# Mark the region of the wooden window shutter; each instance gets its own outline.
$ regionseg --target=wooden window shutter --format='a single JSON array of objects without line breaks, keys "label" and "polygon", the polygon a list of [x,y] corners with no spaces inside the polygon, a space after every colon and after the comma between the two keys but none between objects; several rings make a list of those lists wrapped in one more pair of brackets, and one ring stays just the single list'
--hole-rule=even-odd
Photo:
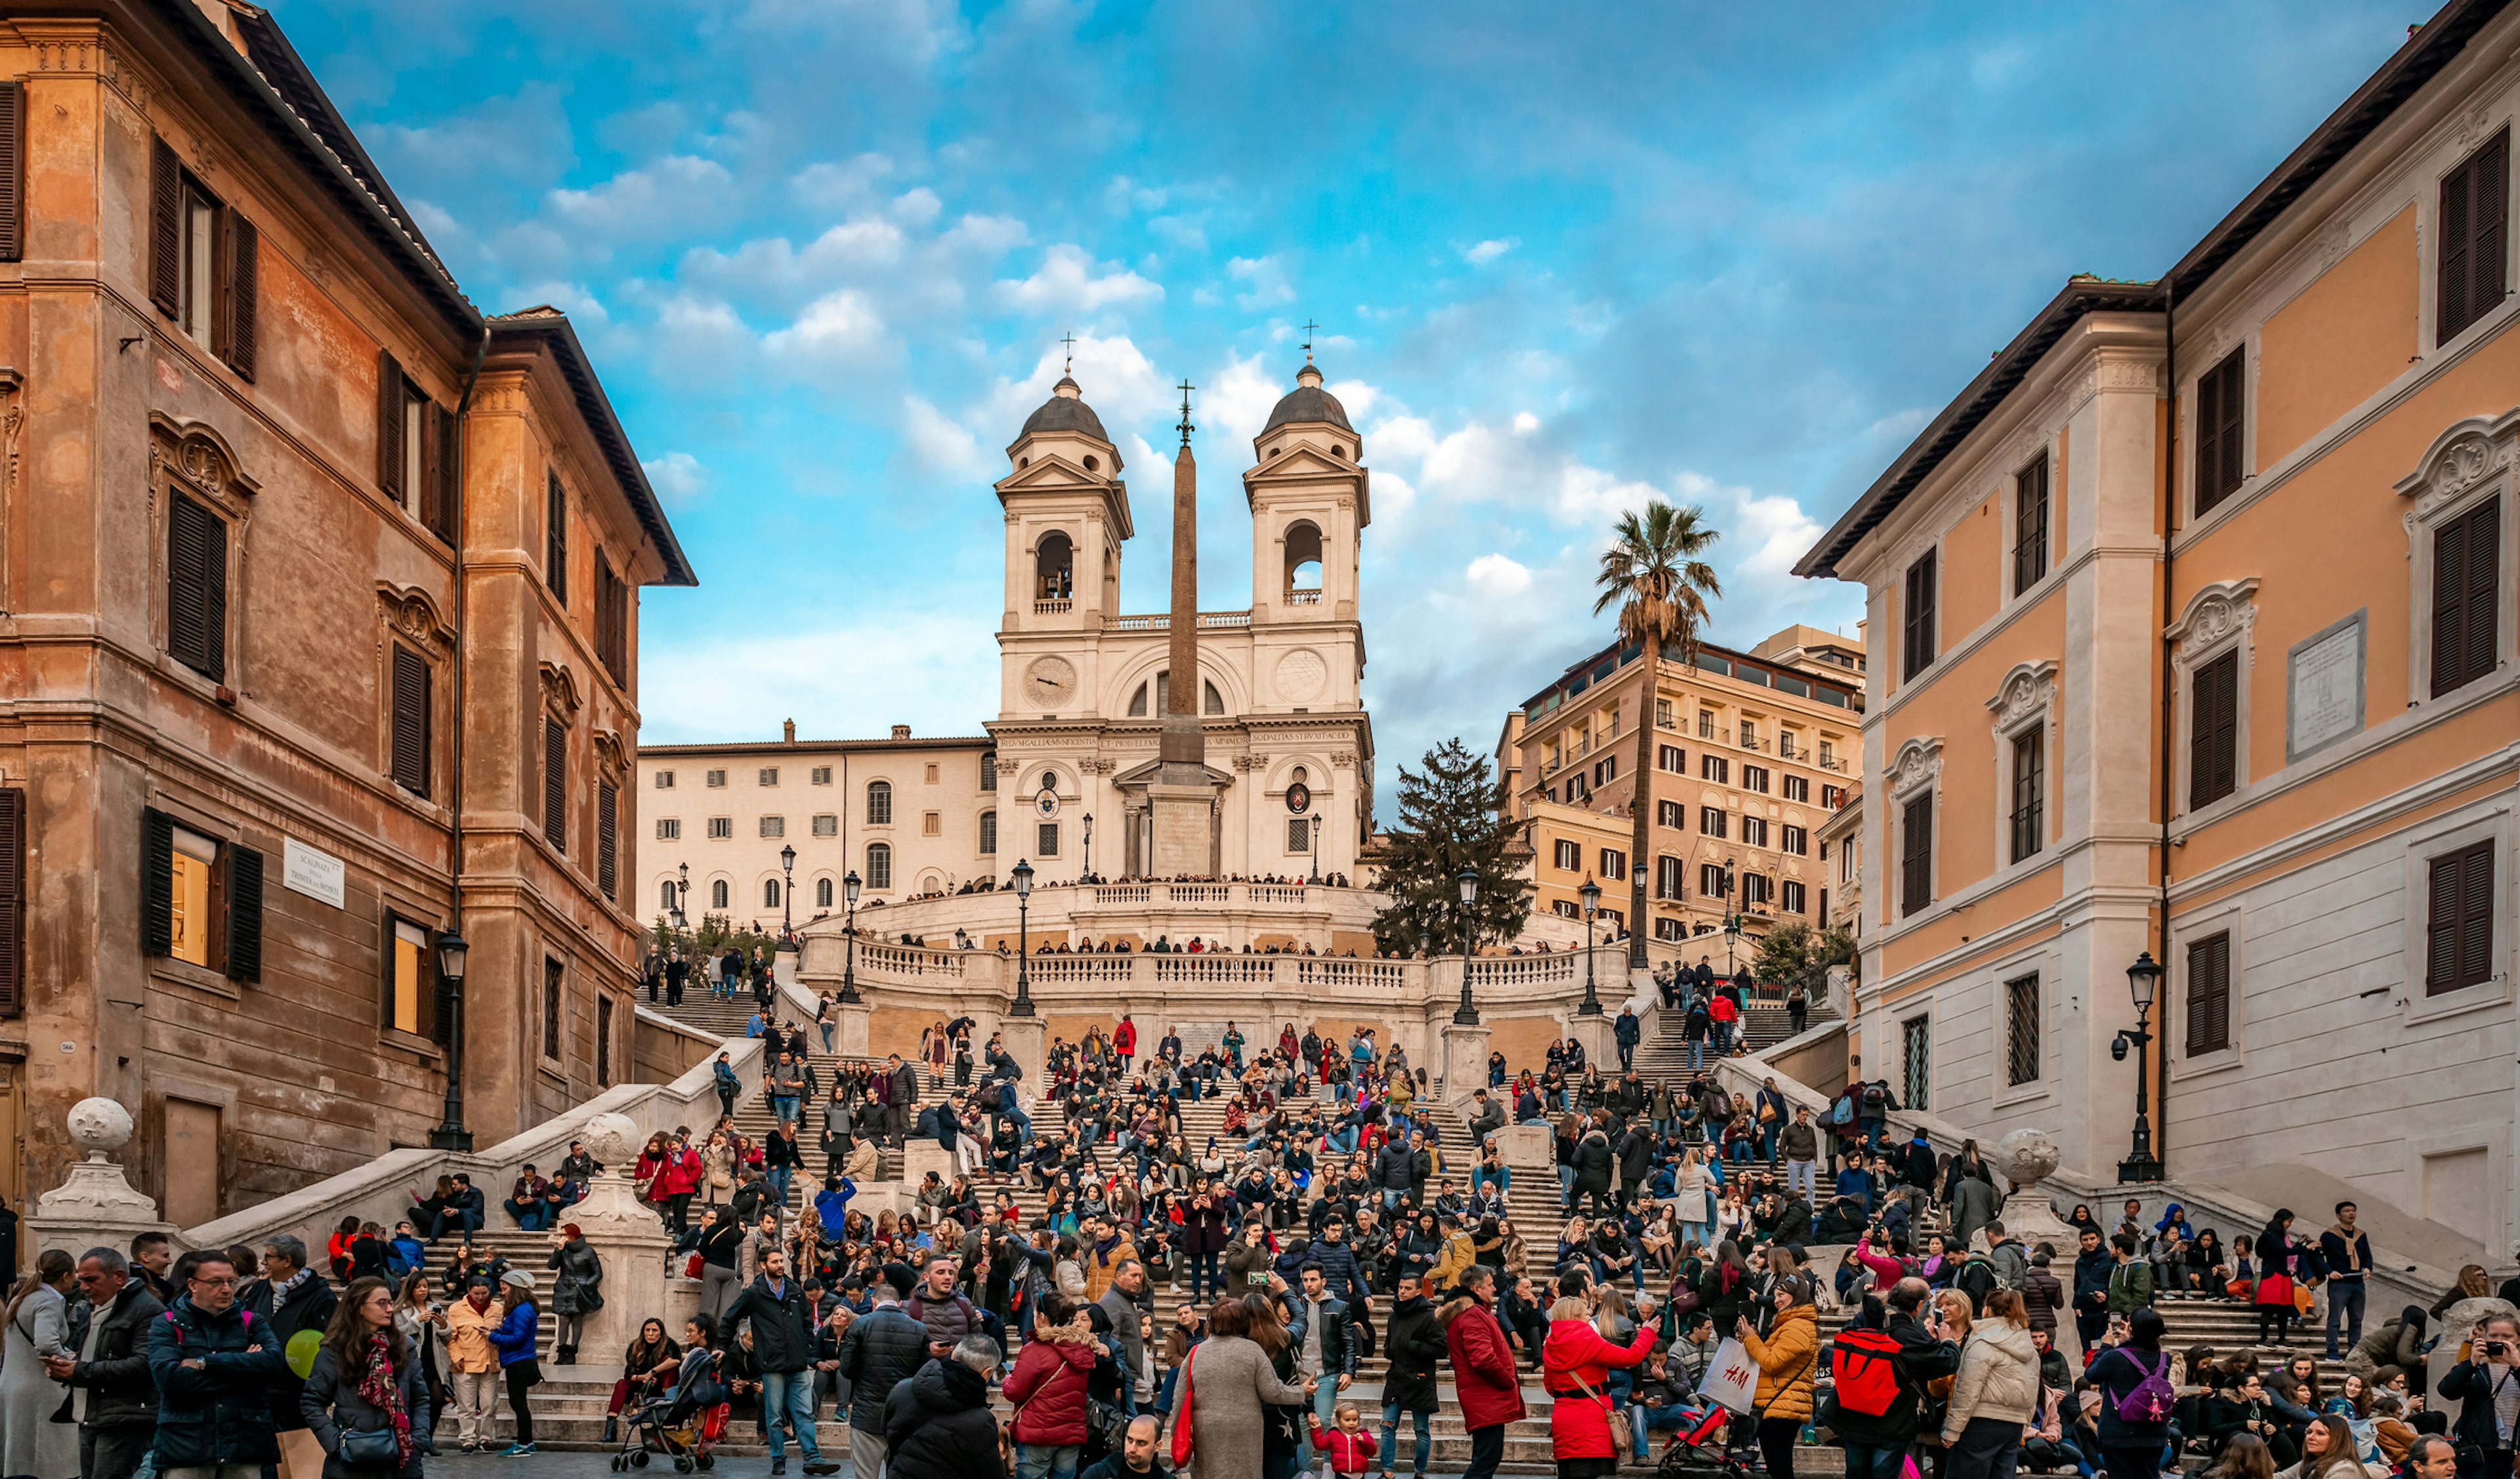
[{"label": "wooden window shutter", "polygon": [[564,490],[555,471],[550,475],[547,488],[546,584],[560,605],[565,606],[568,601],[567,580],[567,511]]},{"label": "wooden window shutter", "polygon": [[617,804],[617,788],[609,782],[599,784],[598,792],[597,838],[597,879],[600,890],[608,899],[617,899],[616,888],[617,842],[616,837]]},{"label": "wooden window shutter", "polygon": [[181,305],[183,171],[173,149],[161,138],[153,140],[150,292],[153,303],[170,319],[179,317]]},{"label": "wooden window shutter", "polygon": [[2438,994],[2483,983],[2492,979],[2493,843],[2487,840],[2429,861],[2426,934],[2426,994]]},{"label": "wooden window shutter", "polygon": [[2227,652],[2195,670],[2191,682],[2190,810],[2201,808],[2229,794],[2236,788],[2236,712],[2238,652]]},{"label": "wooden window shutter", "polygon": [[2494,671],[2498,655],[2499,496],[2435,529],[2431,695],[2439,697]]},{"label": "wooden window shutter", "polygon": [[250,381],[254,379],[257,340],[256,328],[258,309],[258,230],[246,218],[231,207],[222,213],[226,231],[222,253],[223,275],[219,295],[222,313],[219,336],[226,362],[241,379]]},{"label": "wooden window shutter", "polygon": [[457,543],[461,510],[460,421],[455,413],[438,411],[431,406],[436,427],[437,516],[428,526],[451,547]]},{"label": "wooden window shutter", "polygon": [[1937,553],[1929,551],[1908,569],[1905,586],[1903,638],[1904,644],[1903,678],[1912,678],[1931,663],[1935,657],[1936,579]]},{"label": "wooden window shutter", "polygon": [[2229,987],[2229,936],[2226,931],[2192,943],[2186,949],[2187,978],[2186,1051],[2191,1056],[2228,1048]]},{"label": "wooden window shutter", "polygon": [[217,682],[224,682],[224,632],[227,529],[217,515],[193,498],[176,493],[169,502],[168,603],[167,649],[171,656]]},{"label": "wooden window shutter", "polygon": [[429,795],[430,703],[431,672],[425,658],[413,650],[397,642],[392,650],[391,774],[397,784],[423,797]]},{"label": "wooden window shutter", "polygon": [[443,490],[440,480],[440,440],[437,424],[442,414],[434,401],[424,401],[421,412],[420,486],[417,490],[420,520],[433,532],[439,531],[443,516],[441,505]]},{"label": "wooden window shutter", "polygon": [[23,84],[20,82],[0,83],[0,260],[20,260],[23,255],[25,230],[24,189],[25,120],[25,100]]},{"label": "wooden window shutter", "polygon": [[144,956],[165,956],[172,952],[173,934],[172,862],[173,858],[173,818],[153,808],[144,809],[141,828],[140,867],[141,941]]},{"label": "wooden window shutter", "polygon": [[259,851],[232,843],[225,847],[227,925],[226,973],[230,978],[247,981],[259,981],[262,959],[264,856]]},{"label": "wooden window shutter", "polygon": [[2205,514],[2238,489],[2244,475],[2242,455],[2245,412],[2244,367],[2245,347],[2235,350],[2202,376],[2197,381],[2195,513]]},{"label": "wooden window shutter", "polygon": [[404,375],[397,359],[388,351],[380,351],[378,390],[378,461],[377,477],[379,486],[398,502],[404,498],[403,477],[405,450],[403,444],[404,423],[403,414]]},{"label": "wooden window shutter", "polygon": [[556,720],[547,718],[545,723],[544,829],[547,841],[555,848],[564,853],[566,846],[565,804],[566,790],[566,749],[567,728]]},{"label": "wooden window shutter", "polygon": [[1902,860],[1902,915],[1920,914],[1931,905],[1931,870],[1933,824],[1933,797],[1929,793],[1908,801],[1903,813]]},{"label": "wooden window shutter", "polygon": [[2438,228],[2440,244],[2437,265],[2437,344],[2445,343],[2500,304],[2507,291],[2506,253],[2508,216],[2509,132],[2505,129],[2442,180]]},{"label": "wooden window shutter", "polygon": [[21,1015],[24,1008],[26,795],[22,787],[0,787],[0,1018]]}]

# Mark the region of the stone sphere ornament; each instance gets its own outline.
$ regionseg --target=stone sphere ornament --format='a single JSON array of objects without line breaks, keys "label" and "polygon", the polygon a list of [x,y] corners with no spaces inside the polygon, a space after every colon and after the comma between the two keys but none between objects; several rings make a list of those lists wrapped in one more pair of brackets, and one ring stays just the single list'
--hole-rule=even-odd
[{"label": "stone sphere ornament", "polygon": [[2040,1129],[2025,1127],[2006,1134],[1997,1144],[1993,1157],[1993,1167],[2016,1187],[2033,1185],[2053,1174],[2061,1159],[2060,1151],[2051,1135]]},{"label": "stone sphere ornament", "polygon": [[636,1122],[627,1116],[616,1112],[605,1112],[589,1117],[579,1138],[584,1142],[588,1152],[596,1161],[609,1169],[632,1157],[642,1139]]},{"label": "stone sphere ornament", "polygon": [[109,1098],[97,1097],[83,1099],[72,1106],[65,1121],[71,1140],[88,1152],[92,1159],[103,1159],[107,1152],[120,1148],[130,1140],[134,1130],[134,1121],[129,1111],[117,1101]]}]

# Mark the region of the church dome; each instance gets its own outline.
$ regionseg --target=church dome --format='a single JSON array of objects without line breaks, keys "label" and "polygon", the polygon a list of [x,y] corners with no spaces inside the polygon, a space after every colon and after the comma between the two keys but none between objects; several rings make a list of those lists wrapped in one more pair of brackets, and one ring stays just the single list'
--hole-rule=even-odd
[{"label": "church dome", "polygon": [[1354,431],[1342,405],[1334,395],[1322,388],[1323,378],[1317,367],[1309,362],[1298,373],[1298,387],[1283,397],[1274,408],[1263,432],[1290,423],[1325,423],[1348,431]]},{"label": "church dome", "polygon": [[1096,412],[1082,400],[1080,386],[1070,378],[1063,376],[1055,387],[1053,395],[1027,419],[1019,435],[1047,432],[1077,432],[1107,443],[1109,439]]}]

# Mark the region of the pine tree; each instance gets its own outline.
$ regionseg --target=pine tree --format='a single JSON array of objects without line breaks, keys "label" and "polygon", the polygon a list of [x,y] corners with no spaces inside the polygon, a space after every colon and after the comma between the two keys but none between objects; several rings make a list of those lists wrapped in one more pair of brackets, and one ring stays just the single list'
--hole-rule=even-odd
[{"label": "pine tree", "polygon": [[1515,854],[1525,826],[1508,818],[1506,785],[1492,778],[1489,760],[1455,739],[1425,753],[1422,773],[1399,770],[1399,825],[1393,829],[1380,865],[1380,887],[1393,901],[1375,919],[1373,927],[1380,949],[1405,954],[1460,954],[1463,948],[1459,877],[1465,866],[1476,871],[1478,885],[1473,911],[1474,943],[1507,940],[1518,934],[1530,912],[1532,888]]}]

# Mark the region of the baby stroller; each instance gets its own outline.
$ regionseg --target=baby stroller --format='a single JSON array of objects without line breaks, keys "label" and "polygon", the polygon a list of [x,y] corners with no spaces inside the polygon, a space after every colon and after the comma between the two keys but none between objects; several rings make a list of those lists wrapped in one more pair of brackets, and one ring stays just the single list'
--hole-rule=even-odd
[{"label": "baby stroller", "polygon": [[719,1352],[702,1352],[698,1362],[687,1358],[677,1385],[638,1400],[624,1426],[622,1450],[610,1460],[613,1472],[647,1467],[652,1454],[669,1456],[678,1474],[714,1468],[713,1449],[722,1439],[731,1412],[724,1385],[717,1378]]},{"label": "baby stroller", "polygon": [[1671,1432],[1657,1463],[1657,1479],[1763,1479],[1764,1469],[1755,1452],[1738,1451],[1732,1446],[1733,1412],[1719,1405],[1694,1397],[1680,1425]]}]

